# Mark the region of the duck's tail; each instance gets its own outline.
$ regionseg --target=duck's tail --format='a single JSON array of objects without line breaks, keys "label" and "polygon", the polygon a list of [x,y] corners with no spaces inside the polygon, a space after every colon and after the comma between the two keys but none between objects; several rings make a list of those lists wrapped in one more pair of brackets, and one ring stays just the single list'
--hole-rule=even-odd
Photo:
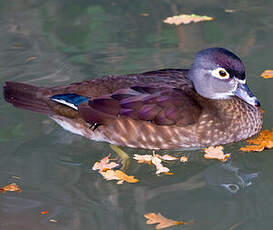
[{"label": "duck's tail", "polygon": [[40,92],[42,88],[30,85],[24,83],[14,82],[6,82],[3,88],[4,99],[8,102],[12,104],[13,106],[32,111],[37,112],[48,114],[52,114],[53,112],[50,108],[45,101],[44,101],[38,96],[42,94],[38,93]]}]

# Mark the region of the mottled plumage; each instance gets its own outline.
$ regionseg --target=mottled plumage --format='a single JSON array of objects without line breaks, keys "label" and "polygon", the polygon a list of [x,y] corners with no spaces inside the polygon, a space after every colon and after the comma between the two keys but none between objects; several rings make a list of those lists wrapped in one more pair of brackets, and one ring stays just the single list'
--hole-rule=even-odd
[{"label": "mottled plumage", "polygon": [[246,139],[260,131],[262,124],[262,117],[259,108],[259,103],[246,86],[244,66],[238,57],[225,49],[217,48],[212,48],[199,52],[190,70],[182,69],[167,69],[137,74],[110,76],[65,86],[49,87],[37,87],[15,82],[6,82],[4,89],[5,100],[17,107],[47,114],[65,129],[93,140],[104,141],[117,145],[149,149],[170,149],[191,148],[230,143]]}]

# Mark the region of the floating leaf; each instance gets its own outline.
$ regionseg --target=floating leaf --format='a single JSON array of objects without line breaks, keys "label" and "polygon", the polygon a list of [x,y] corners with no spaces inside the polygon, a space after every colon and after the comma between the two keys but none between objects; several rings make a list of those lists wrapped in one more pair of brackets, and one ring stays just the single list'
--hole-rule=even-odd
[{"label": "floating leaf", "polygon": [[1,188],[0,187],[0,192],[1,192],[5,193],[6,191],[17,192],[22,192],[22,191],[19,186],[15,183],[11,183],[11,184],[5,186]]},{"label": "floating leaf", "polygon": [[99,172],[104,171],[108,171],[106,170],[114,168],[120,165],[114,162],[111,162],[109,163],[111,154],[109,154],[109,155],[105,157],[98,162],[95,163],[92,168],[94,170],[99,170]]},{"label": "floating leaf", "polygon": [[133,177],[135,176],[129,176],[123,172],[119,170],[108,170],[106,171],[102,171],[100,172],[106,180],[118,180],[118,184],[122,184],[123,182],[124,181],[125,181],[129,183],[135,183],[139,182],[139,180],[135,178]]},{"label": "floating leaf", "polygon": [[51,219],[48,221],[55,223],[57,223],[57,220],[53,219]]},{"label": "floating leaf", "polygon": [[273,70],[265,70],[261,75],[262,77],[266,79],[273,78]]},{"label": "floating leaf", "polygon": [[140,163],[151,163],[152,161],[153,155],[147,155],[149,154],[144,155],[134,154],[133,159],[137,160],[139,164]]},{"label": "floating leaf", "polygon": [[31,56],[27,58],[26,57],[26,62],[30,62],[38,58],[35,56]]},{"label": "floating leaf", "polygon": [[163,166],[161,162],[161,159],[157,156],[155,155],[152,160],[152,162],[156,167],[156,171],[157,169],[156,174],[157,174],[169,172],[169,168]]},{"label": "floating leaf", "polygon": [[254,139],[251,140],[247,140],[248,143],[251,143],[255,145],[248,145],[244,147],[241,147],[240,150],[248,152],[252,151],[256,151],[258,152],[262,151],[266,148],[268,149],[272,149],[273,147],[273,129],[272,127],[272,131],[266,130],[261,131],[258,137]]},{"label": "floating leaf", "polygon": [[161,229],[177,225],[184,224],[191,224],[192,222],[177,221],[170,219],[167,218],[163,216],[159,213],[148,213],[143,216],[147,219],[146,223],[149,224],[157,224],[156,227],[156,229]]},{"label": "floating leaf", "polygon": [[184,163],[188,161],[188,157],[184,156],[181,156],[180,158],[180,162],[183,162]]},{"label": "floating leaf", "polygon": [[223,162],[227,161],[231,156],[231,154],[225,154],[223,151],[223,146],[215,146],[217,147],[210,146],[210,147],[203,149],[206,154],[203,156],[207,159],[217,159]]},{"label": "floating leaf", "polygon": [[162,156],[158,156],[162,159],[161,160],[171,161],[176,160],[180,159],[179,158],[171,156],[171,155],[166,154]]},{"label": "floating leaf", "polygon": [[206,21],[210,21],[215,19],[212,17],[205,16],[201,16],[194,14],[189,15],[183,14],[180,15],[169,17],[162,21],[165,23],[178,25],[183,24],[188,24],[192,22],[197,23],[197,22]]},{"label": "floating leaf", "polygon": [[[156,174],[164,173],[164,174],[168,175],[172,175],[174,174],[169,172],[169,168],[163,166],[161,162],[163,161],[161,160],[168,161],[181,160],[180,158],[172,156],[168,154],[166,154],[162,156],[153,152],[153,155],[147,155],[149,154],[144,155],[134,154],[134,156],[133,158],[139,162],[137,163],[146,163],[152,165],[152,164],[155,165],[156,169]],[[184,160],[186,158],[185,156]],[[186,162],[185,160],[184,162]]]}]

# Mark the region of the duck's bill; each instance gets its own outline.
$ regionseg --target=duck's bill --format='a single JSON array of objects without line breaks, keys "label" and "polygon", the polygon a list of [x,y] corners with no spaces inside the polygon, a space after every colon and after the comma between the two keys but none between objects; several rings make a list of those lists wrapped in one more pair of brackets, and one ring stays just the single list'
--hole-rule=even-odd
[{"label": "duck's bill", "polygon": [[233,92],[233,94],[237,96],[249,104],[255,106],[259,107],[260,106],[260,102],[258,100],[252,93],[246,84],[238,83],[237,87]]}]

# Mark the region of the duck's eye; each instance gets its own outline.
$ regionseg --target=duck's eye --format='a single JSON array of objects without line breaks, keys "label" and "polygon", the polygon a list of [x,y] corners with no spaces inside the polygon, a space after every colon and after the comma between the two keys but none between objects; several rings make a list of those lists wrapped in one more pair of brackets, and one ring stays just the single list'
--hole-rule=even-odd
[{"label": "duck's eye", "polygon": [[221,79],[227,79],[229,78],[229,74],[224,68],[220,67],[217,68],[211,71],[211,74],[215,77]]},{"label": "duck's eye", "polygon": [[227,75],[226,71],[222,70],[219,70],[219,74],[221,77],[225,77]]}]

